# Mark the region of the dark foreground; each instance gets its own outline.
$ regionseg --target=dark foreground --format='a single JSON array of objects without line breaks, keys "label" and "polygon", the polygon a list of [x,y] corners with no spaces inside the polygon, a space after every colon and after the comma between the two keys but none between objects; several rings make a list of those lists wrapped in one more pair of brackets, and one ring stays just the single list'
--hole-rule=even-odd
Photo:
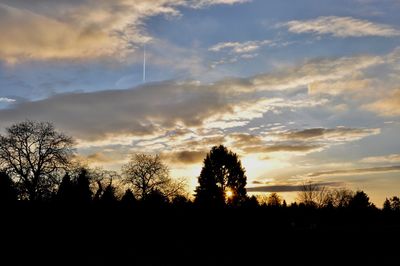
[{"label": "dark foreground", "polygon": [[1,242],[0,265],[194,265],[318,265],[322,266],[335,265],[400,265],[400,254],[399,250],[400,226],[398,214],[386,214],[379,210],[360,212],[345,210],[275,209],[234,209],[204,210],[193,208],[156,209],[127,208],[119,206],[100,207],[90,206],[79,209],[75,208],[43,206],[18,206],[1,212]]}]

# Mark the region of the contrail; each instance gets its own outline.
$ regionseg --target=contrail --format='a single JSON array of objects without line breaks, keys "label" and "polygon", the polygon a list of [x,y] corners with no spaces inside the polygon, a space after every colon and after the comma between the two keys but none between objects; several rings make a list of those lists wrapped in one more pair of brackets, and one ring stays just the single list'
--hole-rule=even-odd
[{"label": "contrail", "polygon": [[146,47],[144,43],[144,48],[143,52],[144,50],[143,59],[143,84],[146,80]]}]

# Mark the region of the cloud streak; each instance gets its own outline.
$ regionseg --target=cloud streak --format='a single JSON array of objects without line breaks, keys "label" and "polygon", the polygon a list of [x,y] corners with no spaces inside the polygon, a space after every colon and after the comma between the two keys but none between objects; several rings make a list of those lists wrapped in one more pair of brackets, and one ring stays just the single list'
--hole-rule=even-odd
[{"label": "cloud streak", "polygon": [[391,155],[377,156],[372,156],[361,159],[360,162],[365,163],[400,163],[400,154],[389,154]]},{"label": "cloud streak", "polygon": [[361,37],[368,36],[389,37],[400,36],[400,30],[399,30],[388,25],[371,22],[367,20],[358,19],[350,17],[322,16],[315,19],[307,20],[293,20],[286,23],[280,24],[277,26],[287,27],[290,32],[299,34],[304,33],[311,33],[317,35],[331,35],[335,37],[345,38],[346,37]]},{"label": "cloud streak", "polygon": [[326,171],[316,172],[308,174],[308,177],[313,177],[328,176],[340,176],[353,175],[372,174],[379,173],[396,172],[400,171],[400,165],[394,165],[396,166],[375,167],[366,168],[348,169],[343,169]]},{"label": "cloud streak", "polygon": [[[262,186],[246,188],[248,192],[298,192],[303,191],[303,185],[272,185],[268,186]],[[323,186],[332,187],[338,187],[343,185],[343,183],[341,182],[323,182],[319,183],[313,183],[313,185],[315,185],[319,187],[325,187]]]},{"label": "cloud streak", "polygon": [[17,101],[14,99],[9,98],[5,97],[0,97],[0,103],[3,103],[1,102],[6,103],[12,103]]},{"label": "cloud streak", "polygon": [[330,129],[324,128],[316,128],[306,129],[298,131],[290,131],[286,133],[281,134],[282,137],[291,140],[326,140],[338,142],[343,141],[348,141],[357,140],[368,136],[380,134],[380,129],[376,128],[368,129],[348,128],[342,127]]},{"label": "cloud streak", "polygon": [[253,52],[257,50],[263,46],[270,45],[274,43],[270,40],[263,40],[262,41],[258,41],[236,42],[224,42],[218,43],[215,45],[209,48],[208,50],[214,52],[224,51],[228,51],[229,53],[238,54],[244,54]]}]

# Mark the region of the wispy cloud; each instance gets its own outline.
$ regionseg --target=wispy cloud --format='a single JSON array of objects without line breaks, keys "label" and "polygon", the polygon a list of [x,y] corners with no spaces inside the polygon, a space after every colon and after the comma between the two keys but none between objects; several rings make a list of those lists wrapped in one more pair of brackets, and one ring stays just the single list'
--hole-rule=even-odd
[{"label": "wispy cloud", "polygon": [[232,134],[226,137],[232,140],[232,145],[242,150],[246,153],[260,153],[264,154],[269,153],[287,153],[303,155],[308,153],[322,151],[334,145],[343,144],[347,142],[354,141],[370,136],[379,134],[381,129],[375,128],[368,129],[354,128],[315,128],[300,130],[285,130],[281,127],[280,129],[268,131],[264,134],[266,135],[260,134],[255,135],[242,133]]},{"label": "wispy cloud", "polygon": [[309,84],[308,89],[308,93],[311,95],[325,94],[332,95],[338,95],[347,93],[352,94],[356,93],[361,94],[366,91],[366,89],[370,87],[373,82],[369,79],[358,78],[354,79],[350,78],[349,79],[333,81],[325,82],[317,82]]},{"label": "wispy cloud", "polygon": [[[301,185],[271,185],[267,186],[262,186],[246,188],[248,192],[298,192],[303,191],[303,186]],[[338,187],[343,186],[343,182],[323,182],[319,183],[312,183],[318,187]]]},{"label": "wispy cloud", "polygon": [[323,16],[315,19],[307,20],[294,20],[277,25],[280,26],[287,27],[290,32],[297,33],[311,33],[319,35],[329,34],[336,37],[355,37],[372,36],[387,37],[400,36],[400,30],[389,25],[376,23],[366,20],[349,17]]},{"label": "wispy cloud", "polygon": [[365,163],[400,163],[400,154],[389,154],[391,155],[376,156],[372,156],[363,158],[360,162]]},{"label": "wispy cloud", "polygon": [[310,177],[329,176],[335,176],[352,175],[373,174],[377,173],[396,172],[400,171],[400,165],[394,165],[396,166],[375,167],[366,168],[348,169],[341,169],[335,170],[325,171],[310,173],[306,176]]},{"label": "wispy cloud", "polygon": [[198,8],[212,5],[225,4],[230,5],[240,3],[244,3],[252,1],[253,0],[189,0],[189,4],[196,8]]},{"label": "wispy cloud", "polygon": [[362,106],[363,109],[371,111],[377,113],[378,115],[387,117],[400,116],[400,89],[394,89],[386,96],[384,96],[376,101]]},{"label": "wispy cloud", "polygon": [[270,40],[263,40],[259,41],[255,41],[237,42],[221,42],[209,48],[209,51],[215,52],[224,51],[231,53],[241,54],[254,52],[263,46],[268,45],[272,45],[274,42]]},{"label": "wispy cloud", "polygon": [[308,153],[313,151],[322,150],[322,146],[321,145],[317,145],[304,143],[300,143],[298,144],[277,144],[262,146],[254,146],[246,147],[245,146],[244,151],[248,153],[261,153],[282,152],[289,152],[294,153],[299,152],[303,154]]},{"label": "wispy cloud", "polygon": [[378,128],[365,129],[351,128],[340,127],[338,128],[329,129],[325,128],[316,128],[306,129],[298,131],[291,131],[279,134],[281,138],[282,137],[291,140],[326,140],[339,142],[344,141],[350,141],[357,140],[363,138],[367,136],[376,135],[380,133],[380,129]]},{"label": "wispy cloud", "polygon": [[5,103],[9,103],[16,102],[16,100],[14,99],[9,98],[5,97],[0,97],[0,104],[1,102]]}]

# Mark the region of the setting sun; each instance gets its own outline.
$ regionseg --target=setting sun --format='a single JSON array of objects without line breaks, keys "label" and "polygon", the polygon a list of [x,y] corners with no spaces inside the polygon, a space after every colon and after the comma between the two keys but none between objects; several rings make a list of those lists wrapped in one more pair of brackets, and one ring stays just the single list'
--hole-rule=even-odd
[{"label": "setting sun", "polygon": [[232,190],[228,188],[225,193],[226,199],[231,199],[233,196],[233,191]]}]

